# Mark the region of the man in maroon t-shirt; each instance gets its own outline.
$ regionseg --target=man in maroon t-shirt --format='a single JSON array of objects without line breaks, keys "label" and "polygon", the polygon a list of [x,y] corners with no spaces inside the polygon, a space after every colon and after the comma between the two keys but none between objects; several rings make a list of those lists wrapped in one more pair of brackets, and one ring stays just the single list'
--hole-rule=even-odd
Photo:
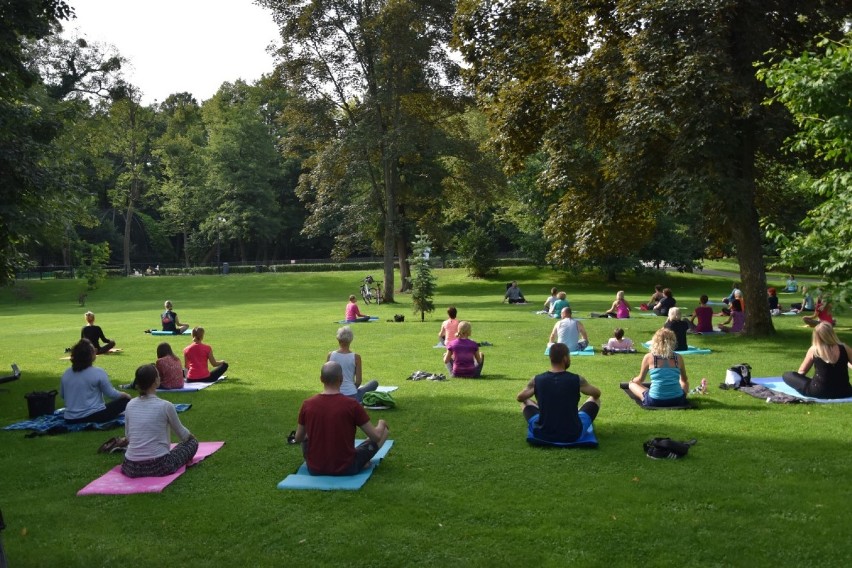
[{"label": "man in maroon t-shirt", "polygon": [[[337,362],[331,361],[323,365],[320,378],[323,384],[323,392],[304,401],[299,413],[298,424],[293,443],[301,443],[309,472],[313,475],[353,475],[365,468],[387,439],[389,432],[386,422],[380,419],[374,427],[367,413],[357,401],[340,393],[340,388],[343,378],[342,368]],[[356,427],[361,429],[369,439],[355,448],[354,444]]]}]

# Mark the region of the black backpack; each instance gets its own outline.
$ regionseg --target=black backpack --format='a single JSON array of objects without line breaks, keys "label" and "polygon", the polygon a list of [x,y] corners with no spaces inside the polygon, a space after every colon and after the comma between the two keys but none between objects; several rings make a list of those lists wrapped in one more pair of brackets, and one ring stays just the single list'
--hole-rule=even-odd
[{"label": "black backpack", "polygon": [[751,377],[751,367],[746,363],[741,363],[741,364],[730,367],[730,370],[735,372],[741,376],[740,387],[745,386],[752,386]]}]

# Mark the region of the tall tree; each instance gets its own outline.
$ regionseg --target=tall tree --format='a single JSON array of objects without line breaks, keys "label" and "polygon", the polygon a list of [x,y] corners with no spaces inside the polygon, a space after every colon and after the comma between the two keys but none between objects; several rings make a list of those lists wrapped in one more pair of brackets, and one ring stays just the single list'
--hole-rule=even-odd
[{"label": "tall tree", "polygon": [[[817,0],[805,3],[788,0],[711,0],[703,2],[652,0],[589,3],[576,0],[545,0],[541,2],[462,0],[457,21],[458,41],[484,108],[496,128],[498,146],[511,165],[518,165],[526,156],[543,148],[551,161],[547,181],[552,190],[564,191],[563,203],[553,209],[548,222],[555,236],[554,251],[584,252],[590,248],[636,250],[653,236],[656,212],[700,220],[699,207],[715,212],[696,225],[695,230],[722,230],[735,245],[748,306],[747,333],[763,336],[774,332],[766,300],[766,283],[756,202],[760,155],[775,156],[790,124],[788,115],[760,105],[767,90],[755,77],[753,62],[763,60],[768,49],[805,46],[818,31],[838,34],[852,4],[849,0]],[[568,233],[555,231],[570,226]]]},{"label": "tall tree", "polygon": [[201,108],[190,93],[177,93],[169,96],[158,106],[165,122],[165,131],[156,142],[153,152],[162,167],[163,180],[154,190],[159,206],[159,210],[168,234],[181,235],[184,264],[189,267],[191,261],[190,254],[189,237],[207,215],[208,207],[213,200],[206,190],[207,170],[204,151],[207,141],[207,133],[202,117]]},{"label": "tall tree", "polygon": [[425,321],[425,314],[433,312],[435,308],[433,298],[435,291],[436,278],[432,272],[430,263],[431,241],[428,235],[423,233],[416,235],[416,240],[412,242],[412,255],[408,261],[413,268],[412,283],[412,300],[415,314],[421,313],[421,322]]},{"label": "tall tree", "polygon": [[47,227],[57,227],[61,230],[76,212],[74,207],[63,207],[62,196],[65,187],[51,182],[53,175],[48,157],[50,143],[60,132],[60,123],[50,107],[52,100],[45,96],[37,74],[27,65],[22,49],[25,41],[33,41],[48,35],[58,27],[59,22],[73,17],[73,11],[67,3],[61,0],[14,0],[0,3],[0,180],[0,284],[8,282],[13,276],[15,268],[25,262],[24,249]]},{"label": "tall tree", "polygon": [[[310,99],[323,101],[337,110],[338,139],[327,146],[345,148],[363,175],[354,183],[366,183],[375,208],[381,213],[385,298],[393,302],[394,286],[394,254],[398,253],[403,271],[406,243],[401,218],[403,181],[401,171],[401,158],[406,146],[418,132],[417,122],[406,108],[420,100],[435,100],[450,94],[441,86],[458,74],[445,49],[450,33],[455,4],[453,0],[414,1],[410,0],[257,0],[258,4],[269,8],[281,29],[282,46],[278,53],[281,62],[279,71],[289,90]],[[323,152],[319,158],[332,159],[332,152]],[[336,161],[338,170],[347,170],[346,165]]]},{"label": "tall tree", "polygon": [[154,180],[153,163],[153,144],[158,135],[156,115],[153,108],[141,105],[140,101],[141,95],[136,89],[130,87],[124,92],[128,95],[111,102],[106,109],[101,127],[99,140],[111,165],[112,186],[108,192],[111,204],[123,214],[124,235],[123,240],[123,264],[126,275],[131,272],[132,228],[137,219],[137,210]]},{"label": "tall tree", "polygon": [[28,61],[40,75],[51,97],[58,100],[70,98],[119,98],[125,95],[126,85],[122,73],[122,65],[126,64],[126,59],[120,55],[114,47],[96,42],[89,42],[84,37],[66,38],[56,34],[39,41],[30,43],[27,49]]},{"label": "tall tree", "polygon": [[202,229],[218,238],[219,230],[229,240],[236,240],[242,262],[248,261],[249,244],[263,249],[277,237],[280,222],[275,186],[282,173],[282,159],[277,150],[273,130],[261,112],[260,90],[241,81],[233,83],[224,83],[213,97],[202,105],[202,111],[208,134],[208,141],[205,151],[208,174],[207,180],[210,191],[210,207],[205,209]]},{"label": "tall tree", "polygon": [[852,162],[852,107],[849,96],[852,91],[852,32],[848,32],[842,40],[820,39],[817,50],[800,53],[786,53],[784,59],[762,69],[758,75],[775,91],[772,99],[784,105],[791,113],[799,129],[789,141],[789,147],[795,151],[811,153],[825,168],[809,180],[810,189],[822,201],[810,211],[803,225],[804,231],[789,235],[780,234],[784,247],[782,251],[788,261],[817,267],[848,303],[852,292],[852,251],[849,246],[852,236],[852,174],[849,167]]}]

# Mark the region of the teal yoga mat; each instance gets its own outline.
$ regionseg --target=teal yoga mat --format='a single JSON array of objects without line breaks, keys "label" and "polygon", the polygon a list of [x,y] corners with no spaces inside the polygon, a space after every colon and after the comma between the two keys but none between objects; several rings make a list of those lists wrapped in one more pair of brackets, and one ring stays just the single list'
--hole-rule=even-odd
[{"label": "teal yoga mat", "polygon": [[365,321],[349,320],[339,320],[335,323],[342,324],[366,323],[374,322],[379,320],[379,316],[371,316],[369,320]]},{"label": "teal yoga mat", "polygon": [[[578,351],[571,351],[570,354],[572,356],[590,356],[595,355],[594,347],[590,345],[582,350]],[[548,345],[545,350],[544,355],[549,356],[550,352],[550,345]]]},{"label": "teal yoga mat", "polygon": [[[681,355],[698,354],[710,354],[712,351],[709,349],[704,348],[700,348],[693,346],[689,345],[687,350],[676,351],[676,353]],[[650,349],[650,342],[641,343],[646,349]]]},{"label": "teal yoga mat", "polygon": [[[349,476],[316,476],[309,474],[305,463],[302,464],[295,474],[290,474],[277,485],[278,489],[303,490],[321,490],[325,491],[340,490],[358,490],[364,485],[380,462],[390,450],[395,441],[388,439],[372,459],[368,468],[355,475]],[[365,440],[355,440],[355,446],[359,445]]]},{"label": "teal yoga mat", "polygon": [[153,336],[163,336],[186,335],[191,335],[191,331],[188,329],[181,334],[177,334],[170,331],[153,330],[149,333]]}]

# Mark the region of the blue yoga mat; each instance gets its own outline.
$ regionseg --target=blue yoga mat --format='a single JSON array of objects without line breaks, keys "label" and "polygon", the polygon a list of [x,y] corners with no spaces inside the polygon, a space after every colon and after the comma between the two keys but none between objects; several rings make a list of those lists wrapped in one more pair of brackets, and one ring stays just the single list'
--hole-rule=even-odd
[{"label": "blue yoga mat", "polygon": [[[290,474],[277,485],[278,489],[305,490],[322,490],[326,491],[337,490],[358,490],[364,485],[380,462],[393,446],[394,441],[389,439],[371,460],[369,467],[352,476],[315,476],[310,474],[305,463],[302,464],[295,474]],[[365,440],[355,440],[356,447]]]},{"label": "blue yoga mat", "polygon": [[566,448],[597,448],[599,444],[590,417],[584,413],[580,415],[584,427],[588,423],[578,439],[572,442],[564,443],[546,441],[535,438],[533,434],[534,423],[537,422],[538,414],[528,421],[527,437],[526,439],[529,444],[535,446]]},{"label": "blue yoga mat", "polygon": [[181,334],[177,334],[173,332],[169,331],[157,330],[153,330],[149,333],[153,336],[163,336],[186,335],[191,335],[191,331],[188,329]]},{"label": "blue yoga mat", "polygon": [[[698,354],[710,354],[712,351],[709,349],[704,348],[700,348],[693,346],[689,345],[687,350],[676,351],[676,353],[681,355]],[[642,344],[646,349],[650,349],[650,341],[642,343]]]},{"label": "blue yoga mat", "polygon": [[[594,347],[590,345],[580,351],[571,351],[570,354],[572,356],[590,356],[595,355]],[[544,355],[549,356],[550,352],[550,345],[548,345],[545,350]]]},{"label": "blue yoga mat", "polygon": [[752,384],[758,384],[777,392],[792,396],[799,399],[819,403],[852,403],[852,397],[836,399],[823,399],[806,396],[800,393],[785,383],[781,377],[768,377],[764,378],[751,378]]},{"label": "blue yoga mat", "polygon": [[[64,418],[64,408],[55,411],[53,414],[41,416],[36,418],[15,423],[5,427],[4,430],[33,430],[39,432],[47,432],[52,429],[57,428],[61,428],[68,432],[77,432],[87,430],[106,430],[124,426],[126,417],[122,414],[112,421],[101,423],[94,422],[76,423],[67,423]],[[183,412],[191,408],[192,404],[175,404],[177,412]]]},{"label": "blue yoga mat", "polygon": [[335,323],[342,324],[366,323],[374,322],[379,320],[379,316],[371,316],[369,320],[365,321],[349,320],[339,320]]}]

